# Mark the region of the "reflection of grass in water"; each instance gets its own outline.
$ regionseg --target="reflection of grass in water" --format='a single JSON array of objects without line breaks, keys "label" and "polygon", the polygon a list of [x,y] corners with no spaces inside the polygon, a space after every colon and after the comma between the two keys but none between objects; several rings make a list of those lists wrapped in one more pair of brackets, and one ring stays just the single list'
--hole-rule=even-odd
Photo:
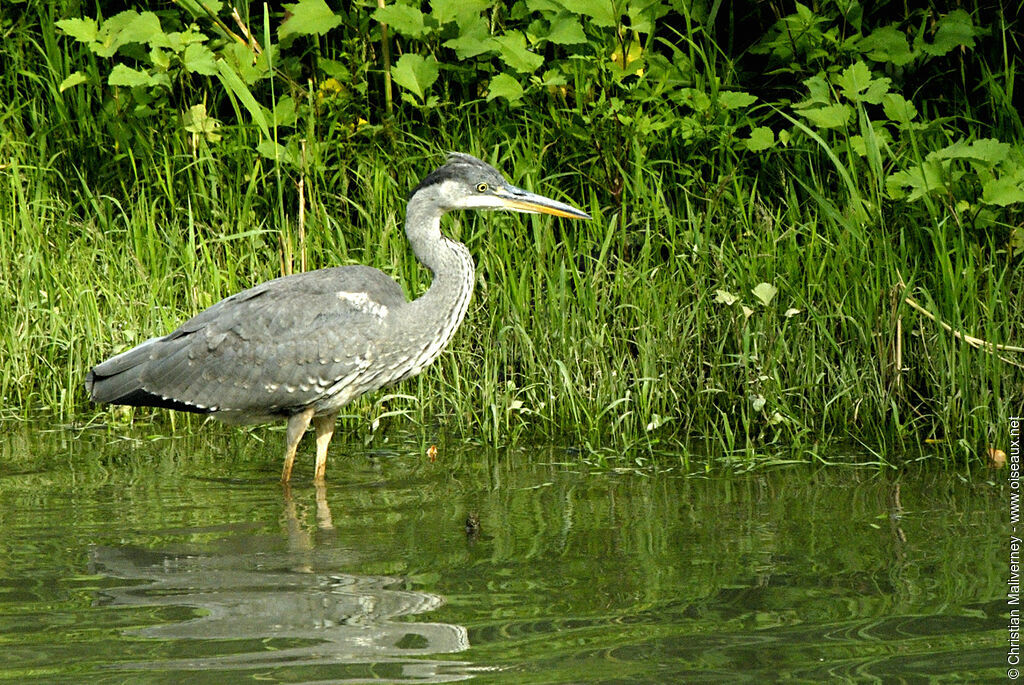
[{"label": "reflection of grass in water", "polygon": [[[63,432],[5,436],[0,457],[25,467],[26,476],[0,478],[0,588],[0,623],[9,627],[8,669],[28,664],[20,646],[36,645],[53,677],[107,663],[160,660],[255,650],[254,644],[142,640],[124,632],[197,618],[193,610],[173,606],[147,609],[110,606],[105,589],[127,585],[90,567],[91,546],[127,547],[184,560],[202,556],[206,568],[242,568],[254,574],[296,573],[329,580],[341,573],[397,578],[391,589],[442,596],[445,605],[407,620],[466,626],[472,649],[441,658],[514,669],[519,676],[559,680],[558,674],[666,674],[688,669],[698,672],[817,673],[822,659],[839,670],[867,664],[873,672],[922,672],[952,661],[971,674],[986,674],[992,651],[1005,647],[1004,534],[990,519],[1004,501],[999,489],[980,482],[951,482],[944,473],[794,468],[721,478],[620,473],[595,476],[563,465],[563,450],[539,450],[517,453],[445,444],[433,464],[414,446],[369,454],[354,446],[339,460],[324,494],[333,528],[324,531],[315,487],[293,484],[290,501],[276,481],[279,451],[227,428],[204,431],[200,437],[147,440],[137,428],[127,428],[131,443],[91,430],[70,441]],[[463,528],[467,510],[479,513],[481,535],[468,542]],[[275,640],[272,647],[304,646]],[[183,588],[202,584],[182,577]],[[44,630],[11,629],[24,623]]]}]

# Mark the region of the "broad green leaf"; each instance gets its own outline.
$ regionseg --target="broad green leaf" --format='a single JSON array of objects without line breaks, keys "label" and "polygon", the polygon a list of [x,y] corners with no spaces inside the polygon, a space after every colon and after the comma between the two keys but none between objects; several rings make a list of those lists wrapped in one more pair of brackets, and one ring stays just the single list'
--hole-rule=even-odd
[{"label": "broad green leaf", "polygon": [[220,135],[215,133],[222,123],[215,118],[208,115],[205,104],[200,103],[193,106],[183,114],[183,124],[186,131],[198,135],[202,135],[210,142],[216,142],[220,139]]},{"label": "broad green leaf", "polygon": [[952,159],[958,159],[981,162],[991,165],[997,164],[1007,158],[1011,149],[1011,145],[1001,142],[996,139],[977,139],[970,143],[963,141],[957,141],[939,150],[934,151],[928,154],[927,158],[939,160]]},{"label": "broad green leaf", "polygon": [[61,20],[56,22],[56,26],[73,38],[80,42],[91,42],[97,40],[97,24],[95,20],[91,18],[74,18]]},{"label": "broad green leaf", "polygon": [[738,301],[739,298],[735,295],[728,291],[720,289],[716,289],[715,293],[716,293],[714,300],[717,303],[724,304],[728,306],[733,304]]},{"label": "broad green leaf", "polygon": [[808,97],[804,100],[793,105],[797,109],[809,107],[819,104],[829,104],[834,102],[831,89],[824,76],[819,74],[803,81],[804,86],[808,89]]},{"label": "broad green leaf", "polygon": [[525,36],[516,30],[505,35],[492,38],[492,43],[496,45],[500,59],[506,64],[521,73],[531,73],[543,64],[543,57],[527,50]]},{"label": "broad green leaf", "polygon": [[975,45],[974,36],[979,35],[979,31],[974,26],[971,16],[964,10],[958,9],[939,19],[938,28],[932,42],[926,42],[920,37],[915,42],[915,47],[932,56],[942,56],[960,46],[971,48]]},{"label": "broad green leaf", "polygon": [[1010,175],[1004,176],[997,179],[990,179],[983,184],[982,203],[1006,207],[1005,206],[1018,203],[1024,203],[1024,174],[1017,173],[1017,179]]},{"label": "broad green leaf", "polygon": [[202,44],[198,43],[192,43],[184,50],[183,61],[186,70],[208,76],[217,74],[217,67],[214,54],[209,48]]},{"label": "broad green leaf", "polygon": [[720,106],[727,110],[744,108],[747,107],[757,100],[756,96],[740,91],[721,91],[718,95],[718,102]]},{"label": "broad green leaf", "polygon": [[461,31],[460,35],[443,43],[444,47],[454,50],[458,59],[463,60],[471,58],[495,49],[491,41],[486,21],[479,17],[475,21]]},{"label": "broad green leaf", "polygon": [[924,161],[922,165],[892,174],[886,180],[887,189],[891,198],[899,199],[906,195],[907,201],[915,201],[932,192],[941,191],[945,188],[944,172],[942,166],[937,162]]},{"label": "broad green leaf", "polygon": [[860,40],[856,45],[870,59],[877,62],[887,62],[897,66],[903,66],[913,61],[914,57],[906,37],[894,24],[873,31],[870,35]]},{"label": "broad green leaf", "polygon": [[147,44],[151,41],[163,35],[159,19],[155,13],[148,11],[140,13],[130,10],[114,16],[103,25],[103,30],[108,31],[112,34],[116,34],[116,41],[118,45],[130,43],[140,43]]},{"label": "broad green leaf", "polygon": [[71,74],[60,83],[59,90],[62,94],[66,90],[87,81],[87,77],[80,71],[76,71]]},{"label": "broad green leaf", "polygon": [[300,0],[296,3],[283,5],[290,14],[278,28],[278,34],[279,40],[291,35],[323,35],[339,25],[343,21],[330,8],[324,0]]},{"label": "broad green leaf", "polygon": [[776,295],[778,291],[776,287],[763,281],[752,289],[752,293],[764,306],[768,306]]},{"label": "broad green leaf", "polygon": [[439,65],[436,59],[432,57],[426,58],[414,53],[405,53],[391,68],[392,77],[397,84],[415,94],[421,102],[425,100],[426,92],[437,79],[439,72]]},{"label": "broad green leaf", "polygon": [[799,111],[800,114],[808,119],[816,126],[820,128],[839,128],[845,126],[851,118],[851,109],[848,105],[840,104],[835,104],[811,109],[804,109]]},{"label": "broad green leaf", "polygon": [[284,146],[270,139],[262,139],[255,149],[266,158],[279,162],[281,162],[297,166],[296,160],[290,151]]},{"label": "broad green leaf", "polygon": [[908,124],[916,117],[917,111],[912,102],[895,93],[888,93],[883,97],[882,102],[883,110],[887,118],[902,124]]},{"label": "broad green leaf", "polygon": [[[872,79],[870,69],[861,60],[845,69],[835,78],[836,85],[840,87],[844,96],[852,102],[859,102],[864,101],[875,104],[879,102],[882,94],[888,90],[888,79],[885,80],[880,93],[876,80]],[[875,93],[873,98],[866,95],[874,89]]]},{"label": "broad green leaf", "polygon": [[108,84],[112,86],[133,87],[147,86],[152,84],[152,77],[148,72],[134,69],[123,64],[117,64],[113,68],[108,78]]},{"label": "broad green leaf", "polygon": [[583,28],[577,17],[563,14],[555,18],[551,23],[550,29],[546,39],[553,43],[562,45],[581,44],[587,41]]},{"label": "broad green leaf", "polygon": [[618,25],[619,13],[616,9],[614,0],[562,0],[561,4],[571,12],[587,17],[592,20],[593,24],[600,27],[614,27]]},{"label": "broad green leaf", "polygon": [[771,128],[760,126],[752,129],[750,136],[745,142],[746,148],[752,152],[759,152],[772,147],[775,141],[774,134]]},{"label": "broad green leaf", "polygon": [[491,79],[488,90],[487,101],[490,101],[498,97],[503,97],[512,102],[517,102],[522,97],[523,89],[519,82],[509,74],[501,73]]},{"label": "broad green leaf", "polygon": [[421,38],[427,35],[431,29],[425,25],[424,15],[418,8],[406,5],[392,4],[378,9],[373,13],[373,17],[376,21],[387,24],[399,34],[414,38]]},{"label": "broad green leaf", "polygon": [[294,126],[296,119],[296,106],[293,97],[285,96],[278,100],[271,113],[274,125],[279,126]]},{"label": "broad green leaf", "polygon": [[440,26],[455,21],[461,32],[480,18],[481,13],[489,8],[493,3],[489,0],[432,0],[430,4],[431,10],[430,15]]}]

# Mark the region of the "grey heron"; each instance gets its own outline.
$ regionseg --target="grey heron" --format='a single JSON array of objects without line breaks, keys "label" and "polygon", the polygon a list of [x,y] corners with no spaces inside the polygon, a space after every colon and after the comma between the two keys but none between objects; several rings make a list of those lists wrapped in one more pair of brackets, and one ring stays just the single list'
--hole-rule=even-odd
[{"label": "grey heron", "polygon": [[311,422],[316,432],[315,481],[324,481],[327,452],[340,408],[358,397],[420,373],[448,344],[467,312],[474,281],[474,263],[467,246],[441,235],[440,219],[447,212],[460,209],[495,209],[589,220],[589,215],[570,205],[514,187],[492,166],[468,154],[450,153],[445,164],[427,175],[408,197],[405,231],[415,256],[434,276],[425,294],[409,302],[399,284],[379,270],[359,265],[328,268],[277,278],[228,297],[190,319],[169,335],[153,338],[94,367],[86,376],[85,387],[95,403],[158,407],[209,415],[228,423],[259,423],[287,419],[286,442],[282,482],[288,483],[299,442]]}]

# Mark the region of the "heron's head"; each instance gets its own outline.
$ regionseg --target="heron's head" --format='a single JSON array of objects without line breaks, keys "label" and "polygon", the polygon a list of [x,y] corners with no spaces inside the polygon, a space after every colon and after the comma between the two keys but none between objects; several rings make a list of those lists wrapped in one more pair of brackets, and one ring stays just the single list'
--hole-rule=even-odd
[{"label": "heron's head", "polygon": [[458,209],[493,209],[529,213],[543,213],[567,218],[590,219],[588,214],[572,206],[522,189],[512,185],[492,166],[470,155],[461,153],[450,153],[445,165],[428,174],[412,192],[409,199],[421,192],[426,193],[443,212]]}]

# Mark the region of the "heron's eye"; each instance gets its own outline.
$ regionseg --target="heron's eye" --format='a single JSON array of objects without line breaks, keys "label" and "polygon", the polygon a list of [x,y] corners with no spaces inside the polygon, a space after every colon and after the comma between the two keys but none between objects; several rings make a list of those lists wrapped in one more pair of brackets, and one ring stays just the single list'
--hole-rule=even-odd
[{"label": "heron's eye", "polygon": [[487,183],[483,182],[481,182],[476,186],[476,190],[481,193],[483,193],[487,191],[489,187]]}]

